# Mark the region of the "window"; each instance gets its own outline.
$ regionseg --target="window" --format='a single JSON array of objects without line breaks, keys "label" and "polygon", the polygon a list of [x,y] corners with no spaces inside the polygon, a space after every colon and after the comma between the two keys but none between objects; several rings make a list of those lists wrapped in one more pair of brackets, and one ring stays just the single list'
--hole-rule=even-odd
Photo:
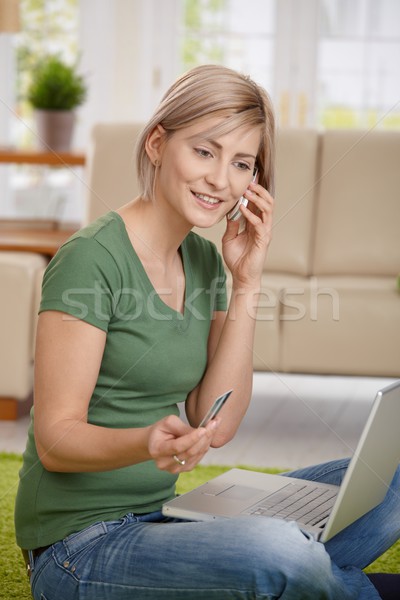
[{"label": "window", "polygon": [[[35,147],[36,137],[33,110],[25,99],[34,64],[44,54],[50,53],[59,54],[65,59],[71,62],[78,59],[78,0],[20,0],[21,31],[9,41],[9,49],[13,55],[14,77],[6,82],[9,89],[10,102],[7,107],[7,134],[3,136],[6,144],[20,148]],[[46,167],[23,165],[1,165],[0,182],[3,191],[0,209],[0,217],[13,218],[47,218],[63,221],[75,222],[81,219],[82,207],[80,181],[71,169],[53,169]]]},{"label": "window", "polygon": [[181,0],[181,24],[179,30],[179,49],[182,70],[206,62],[216,62],[248,73],[271,93],[277,112],[280,125],[336,127],[372,127],[400,128],[400,3],[396,0],[297,0],[248,0],[244,3],[237,0]]},{"label": "window", "polygon": [[[186,70],[196,65],[209,62],[221,64],[245,72],[251,72],[253,77],[268,89],[272,87],[273,73],[274,43],[275,27],[275,0],[253,0],[245,5],[241,0],[187,0],[183,2],[180,41],[181,71]],[[262,15],[261,20],[256,17]]]},{"label": "window", "polygon": [[61,55],[63,59],[72,63],[78,59],[78,0],[20,0],[21,24],[21,30],[16,39],[16,68],[17,108],[18,118],[14,118],[12,137],[12,142],[19,146],[35,146],[35,139],[32,110],[25,100],[27,89],[31,79],[33,67],[41,56],[51,53]]},{"label": "window", "polygon": [[318,120],[324,127],[370,127],[379,126],[389,128],[400,127],[400,3],[395,0],[354,0],[350,2],[343,0],[323,0],[320,15],[318,82]]}]

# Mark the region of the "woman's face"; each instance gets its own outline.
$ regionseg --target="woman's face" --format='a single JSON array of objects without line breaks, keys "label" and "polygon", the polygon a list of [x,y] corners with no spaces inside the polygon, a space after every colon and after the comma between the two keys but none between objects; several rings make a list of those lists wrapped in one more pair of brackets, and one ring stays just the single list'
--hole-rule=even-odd
[{"label": "woman's face", "polygon": [[243,126],[233,131],[218,137],[202,135],[221,122],[221,118],[210,118],[176,132],[168,139],[164,137],[159,147],[159,158],[161,165],[158,170],[155,192],[156,203],[169,204],[190,226],[209,227],[222,219],[235,205],[250,183],[252,176],[260,143],[260,129]]}]

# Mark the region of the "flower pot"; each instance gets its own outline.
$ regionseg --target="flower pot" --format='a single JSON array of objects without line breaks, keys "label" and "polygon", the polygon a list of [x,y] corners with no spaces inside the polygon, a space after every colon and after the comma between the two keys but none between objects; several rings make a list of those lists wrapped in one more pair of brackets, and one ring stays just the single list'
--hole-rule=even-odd
[{"label": "flower pot", "polygon": [[37,131],[37,143],[39,148],[46,151],[66,152],[70,151],[75,121],[75,112],[68,110],[36,110],[35,115]]}]

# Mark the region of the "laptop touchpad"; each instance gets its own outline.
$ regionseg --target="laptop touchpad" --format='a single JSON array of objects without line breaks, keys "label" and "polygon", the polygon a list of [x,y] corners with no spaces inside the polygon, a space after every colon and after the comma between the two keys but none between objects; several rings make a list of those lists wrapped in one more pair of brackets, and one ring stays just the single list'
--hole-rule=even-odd
[{"label": "laptop touchpad", "polygon": [[251,500],[252,498],[261,494],[265,495],[265,491],[258,489],[241,485],[233,485],[222,492],[217,496],[227,498],[232,500],[236,500],[240,501],[245,500]]}]

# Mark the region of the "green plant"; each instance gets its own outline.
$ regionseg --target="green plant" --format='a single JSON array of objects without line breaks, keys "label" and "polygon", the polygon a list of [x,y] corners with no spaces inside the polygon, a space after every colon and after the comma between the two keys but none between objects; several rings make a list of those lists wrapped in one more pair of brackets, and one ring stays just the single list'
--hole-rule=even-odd
[{"label": "green plant", "polygon": [[77,73],[76,66],[71,66],[67,64],[60,58],[54,55],[50,55],[41,59],[34,69],[31,83],[28,89],[27,98],[35,109],[52,110],[71,110],[83,103],[86,98],[87,90],[87,86],[82,76]]}]

